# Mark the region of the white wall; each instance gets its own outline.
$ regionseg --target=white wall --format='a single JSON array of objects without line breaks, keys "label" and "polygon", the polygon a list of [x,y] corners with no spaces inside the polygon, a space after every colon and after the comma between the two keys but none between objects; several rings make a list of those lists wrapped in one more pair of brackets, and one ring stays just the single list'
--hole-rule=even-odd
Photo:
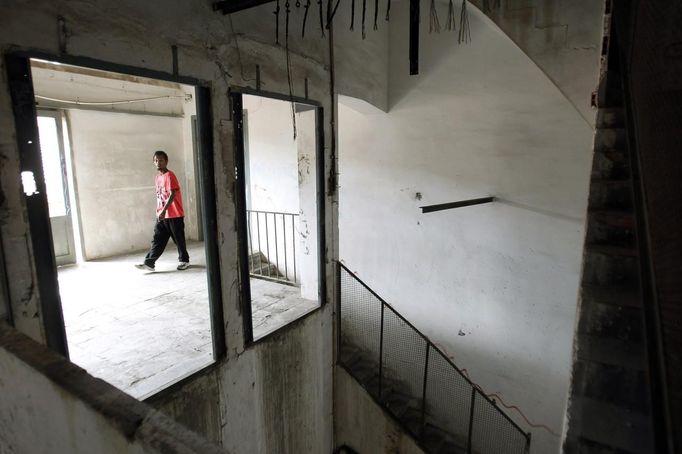
[{"label": "white wall", "polygon": [[[408,2],[398,2],[392,9],[390,66],[389,112],[360,113],[343,105],[339,106],[340,202],[340,258],[368,284],[450,354],[488,393],[497,392],[509,403],[519,405],[532,422],[549,425],[555,433],[561,434],[569,382],[571,353],[590,164],[592,131],[576,110],[538,68],[482,14],[470,7],[471,44],[458,46],[454,33],[429,34],[422,20],[420,75],[408,77],[407,36],[402,25],[408,21]],[[420,206],[475,198],[494,195],[502,200],[489,204],[421,215]],[[559,452],[559,436],[533,429],[533,453]],[[531,430],[517,415],[510,413],[523,428]],[[422,17],[428,17],[428,4],[423,4]]]},{"label": "white wall", "polygon": [[[156,170],[152,161],[154,150],[164,150],[169,156],[169,169],[173,170],[181,183],[185,182],[182,119],[178,118],[134,114],[71,110],[69,114],[76,185],[76,197],[80,212],[84,257],[89,260],[129,252],[142,250],[149,247],[155,221],[156,199],[154,185]],[[167,253],[172,254],[174,245],[170,242]]]}]

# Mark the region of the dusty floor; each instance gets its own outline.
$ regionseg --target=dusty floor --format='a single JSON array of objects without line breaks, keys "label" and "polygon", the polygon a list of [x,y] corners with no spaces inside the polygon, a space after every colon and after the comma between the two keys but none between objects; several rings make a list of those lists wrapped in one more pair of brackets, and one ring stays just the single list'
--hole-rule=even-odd
[{"label": "dusty floor", "polygon": [[[141,262],[142,254],[128,255],[59,268],[59,285],[71,360],[95,376],[101,378],[137,398],[144,398],[210,364],[213,360],[206,272],[203,243],[189,244],[191,267],[186,271],[177,271],[175,247],[171,242],[166,252],[157,263],[155,272],[147,272],[136,269],[133,265]],[[258,339],[317,307],[318,303],[300,298],[298,288],[251,278],[254,338]]]}]

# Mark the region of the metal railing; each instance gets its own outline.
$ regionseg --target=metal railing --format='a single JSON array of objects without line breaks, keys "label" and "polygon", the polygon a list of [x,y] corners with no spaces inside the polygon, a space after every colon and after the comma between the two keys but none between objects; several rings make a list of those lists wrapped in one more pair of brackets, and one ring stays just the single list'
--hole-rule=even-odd
[{"label": "metal railing", "polygon": [[451,360],[424,335],[342,264],[338,262],[337,275],[338,314],[337,319],[337,362],[361,383],[377,402],[389,411],[420,443],[428,451],[486,454],[528,454],[530,449],[531,435],[525,432],[473,383],[462,372]]},{"label": "metal railing", "polygon": [[283,283],[296,285],[299,283],[296,256],[296,245],[299,214],[294,213],[247,210],[247,225],[250,275]]}]

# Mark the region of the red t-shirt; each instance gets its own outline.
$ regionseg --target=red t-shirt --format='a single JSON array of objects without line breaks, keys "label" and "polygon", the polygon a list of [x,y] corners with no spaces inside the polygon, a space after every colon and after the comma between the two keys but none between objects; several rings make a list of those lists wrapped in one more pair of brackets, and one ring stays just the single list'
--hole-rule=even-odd
[{"label": "red t-shirt", "polygon": [[184,216],[180,186],[177,178],[173,172],[170,170],[163,174],[157,174],[155,181],[157,201],[157,206],[156,210],[157,216],[160,214],[171,195],[171,190],[177,191],[172,202],[168,207],[164,218],[176,218]]}]

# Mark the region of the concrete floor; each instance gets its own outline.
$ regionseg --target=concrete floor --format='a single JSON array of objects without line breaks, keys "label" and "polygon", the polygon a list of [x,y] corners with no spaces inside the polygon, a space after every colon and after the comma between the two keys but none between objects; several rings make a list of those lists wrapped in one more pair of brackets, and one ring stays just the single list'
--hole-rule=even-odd
[{"label": "concrete floor", "polygon": [[[139,253],[83,263],[59,268],[59,281],[63,312],[71,361],[136,398],[142,399],[212,363],[213,359],[205,260],[203,243],[188,244],[191,266],[186,271],[177,271],[176,251],[172,242],[157,264],[155,273],[137,270],[133,265],[140,262],[144,254]],[[298,288],[251,278],[255,340],[318,307],[318,303],[300,298]]]}]

